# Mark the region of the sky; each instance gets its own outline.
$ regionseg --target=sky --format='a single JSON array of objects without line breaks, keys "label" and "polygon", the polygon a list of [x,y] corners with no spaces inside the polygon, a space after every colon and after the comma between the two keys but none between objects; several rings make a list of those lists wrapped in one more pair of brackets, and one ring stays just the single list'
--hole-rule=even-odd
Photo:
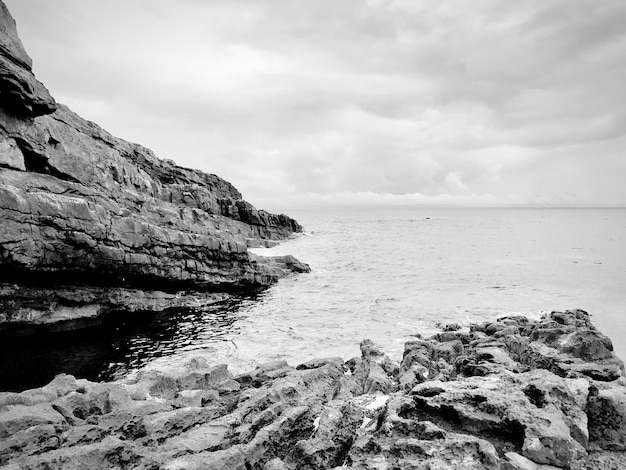
[{"label": "sky", "polygon": [[34,73],[60,102],[119,137],[142,144],[178,164],[216,174],[233,183],[256,207],[277,211],[308,206],[356,205],[585,206],[626,206],[626,2],[619,0],[517,0],[130,0],[4,0],[18,24],[18,32],[34,64]]}]

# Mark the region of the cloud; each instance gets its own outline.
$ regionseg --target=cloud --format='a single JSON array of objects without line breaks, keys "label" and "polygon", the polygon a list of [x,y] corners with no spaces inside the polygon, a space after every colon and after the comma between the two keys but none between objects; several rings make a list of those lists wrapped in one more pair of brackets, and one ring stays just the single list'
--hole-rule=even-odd
[{"label": "cloud", "polygon": [[533,204],[626,205],[626,189],[618,176],[624,174],[623,152],[626,129],[625,92],[626,72],[626,3],[610,0],[592,6],[581,0],[506,2],[494,0],[421,0],[333,0],[199,1],[136,0],[132,2],[85,0],[7,0],[38,76],[59,100],[117,135],[153,148],[158,155],[230,179],[255,205],[276,208],[285,205],[359,200],[376,203]]}]

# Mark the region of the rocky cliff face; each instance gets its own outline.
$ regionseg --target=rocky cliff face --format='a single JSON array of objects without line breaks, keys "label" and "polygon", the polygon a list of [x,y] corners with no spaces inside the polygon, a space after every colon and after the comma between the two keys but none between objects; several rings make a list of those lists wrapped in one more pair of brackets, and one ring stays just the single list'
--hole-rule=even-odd
[{"label": "rocky cliff face", "polygon": [[102,385],[62,374],[45,387],[18,393],[0,393],[0,465],[10,469],[200,469],[283,470],[310,469],[491,469],[495,470],[604,469],[626,469],[626,394],[622,361],[613,355],[611,341],[594,328],[585,312],[578,310],[548,314],[540,321],[531,321],[518,315],[460,330],[451,324],[435,336],[407,342],[401,363],[395,363],[368,340],[361,342],[362,356],[345,362],[338,358],[312,360],[295,368],[282,361],[262,365],[252,372],[233,377],[224,365],[212,366],[197,358],[180,370],[143,372],[135,379]]},{"label": "rocky cliff face", "polygon": [[0,1],[0,55],[2,59],[0,63],[0,96],[2,107],[19,116],[30,117],[53,113],[56,107],[55,101],[44,86],[33,77],[32,70],[32,61],[26,52],[17,34],[15,23],[4,3]]},{"label": "rocky cliff face", "polygon": [[[5,5],[0,3],[0,323],[53,322],[60,310],[74,309],[75,317],[121,307],[112,300],[135,290],[175,292],[181,290],[212,291],[266,287],[291,271],[305,271],[309,268],[291,257],[268,259],[249,254],[247,246],[268,244],[303,230],[296,221],[284,215],[276,215],[254,209],[232,185],[216,176],[179,167],[172,162],[160,160],[148,149],[117,138],[54,101],[47,90],[33,75],[29,59],[16,32],[16,26]],[[93,286],[91,296],[74,297],[75,286],[80,286],[83,292]],[[151,309],[155,302],[146,302],[146,309]],[[51,293],[42,287],[54,287]]]}]

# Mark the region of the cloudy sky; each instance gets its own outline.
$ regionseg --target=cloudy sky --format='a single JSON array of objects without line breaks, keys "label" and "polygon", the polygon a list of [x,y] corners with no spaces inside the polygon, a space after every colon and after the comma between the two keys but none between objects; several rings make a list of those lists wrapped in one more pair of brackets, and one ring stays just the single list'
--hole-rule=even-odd
[{"label": "cloudy sky", "polygon": [[58,100],[118,136],[151,147],[159,157],[219,175],[232,182],[254,205],[272,210],[331,203],[518,205],[626,205],[626,2],[619,0],[518,0],[105,0],[4,0],[16,20],[23,43],[33,59],[35,73]]}]

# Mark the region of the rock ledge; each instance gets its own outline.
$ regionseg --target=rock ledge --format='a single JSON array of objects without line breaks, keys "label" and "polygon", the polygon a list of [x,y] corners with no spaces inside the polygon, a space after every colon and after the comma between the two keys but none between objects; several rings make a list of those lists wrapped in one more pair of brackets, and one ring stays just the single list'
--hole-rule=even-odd
[{"label": "rock ledge", "polygon": [[368,469],[443,468],[527,470],[536,469],[618,469],[626,466],[626,392],[623,362],[613,355],[611,341],[594,328],[586,311],[554,312],[535,322],[521,316],[504,317],[492,323],[471,326],[468,332],[450,327],[432,337],[407,342],[401,363],[395,363],[367,339],[361,343],[362,356],[345,362],[338,358],[313,360],[293,368],[283,361],[263,364],[249,373],[233,376],[224,365],[212,366],[202,359],[192,360],[183,370],[142,372],[134,379],[116,383],[95,383],[61,374],[45,387],[19,393],[0,393],[0,464],[12,469],[122,468],[127,469],[316,469],[349,468]]},{"label": "rock ledge", "polygon": [[[275,215],[255,208],[229,183],[214,175],[180,167],[168,160],[160,160],[148,149],[115,137],[56,102],[32,73],[32,63],[17,34],[16,25],[4,3],[0,0],[0,331],[66,321],[70,312],[74,321],[116,311],[125,312],[136,310],[157,311],[176,305],[179,292],[228,292],[264,288],[290,273],[308,271],[308,266],[292,257],[266,258],[248,253],[247,246],[268,246],[303,230],[296,221],[285,215]],[[118,301],[132,292],[148,291],[138,298],[151,297],[142,306],[135,300],[129,308]]]}]

